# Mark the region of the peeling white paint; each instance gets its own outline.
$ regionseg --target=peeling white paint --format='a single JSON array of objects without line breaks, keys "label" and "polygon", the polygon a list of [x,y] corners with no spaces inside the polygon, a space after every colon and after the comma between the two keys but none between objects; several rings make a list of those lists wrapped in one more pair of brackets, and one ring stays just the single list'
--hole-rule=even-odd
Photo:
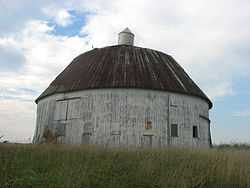
[{"label": "peeling white paint", "polygon": [[[100,144],[108,146],[122,146],[126,147],[131,146],[139,147],[144,146],[156,147],[179,146],[202,147],[210,147],[209,107],[207,101],[197,97],[167,92],[138,89],[95,89],[53,95],[43,99],[38,102],[37,113],[37,125],[35,134],[33,139],[34,143],[40,143],[44,141],[43,132],[45,128],[50,129],[57,136],[57,142],[61,143],[74,144],[88,143],[93,144]],[[178,124],[178,137],[171,137],[170,132],[171,124]],[[193,138],[193,126],[198,126],[198,138]],[[145,128],[145,121],[152,121],[152,129],[149,130]]]}]

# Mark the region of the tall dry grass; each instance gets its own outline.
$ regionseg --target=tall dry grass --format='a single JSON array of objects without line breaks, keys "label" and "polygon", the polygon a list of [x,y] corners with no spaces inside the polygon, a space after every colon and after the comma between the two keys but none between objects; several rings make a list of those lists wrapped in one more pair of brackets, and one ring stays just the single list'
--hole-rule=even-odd
[{"label": "tall dry grass", "polygon": [[204,150],[198,149],[194,150],[188,149],[176,149],[172,148],[166,149],[109,149],[93,146],[45,145],[2,145],[0,147],[0,187],[15,187],[19,188],[32,187],[70,187],[97,188],[102,187],[107,188],[111,187],[128,188],[134,187],[139,188],[162,187],[166,187],[170,188],[175,187],[210,187],[208,188],[222,187],[231,188],[240,187],[245,188],[250,187],[250,150],[229,148],[223,149],[210,149]]}]

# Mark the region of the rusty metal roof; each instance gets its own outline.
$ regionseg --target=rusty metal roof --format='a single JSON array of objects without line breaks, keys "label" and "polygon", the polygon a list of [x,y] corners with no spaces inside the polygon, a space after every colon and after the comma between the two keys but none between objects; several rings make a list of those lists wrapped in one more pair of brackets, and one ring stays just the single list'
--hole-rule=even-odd
[{"label": "rusty metal roof", "polygon": [[111,88],[133,88],[148,89],[164,91],[168,91],[190,95],[199,97],[206,100],[211,108],[213,103],[209,99],[194,82],[177,62],[170,56],[161,52],[150,49],[124,45],[118,45],[116,46],[112,46],[101,48],[96,48],[80,55],[73,60],[56,78],[49,86],[36,100],[36,102],[45,97],[57,93],[61,93],[88,89]]}]

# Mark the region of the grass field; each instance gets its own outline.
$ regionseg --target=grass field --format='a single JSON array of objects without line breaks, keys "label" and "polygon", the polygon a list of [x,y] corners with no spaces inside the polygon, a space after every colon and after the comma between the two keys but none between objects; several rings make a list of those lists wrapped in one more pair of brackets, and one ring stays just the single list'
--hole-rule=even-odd
[{"label": "grass field", "polygon": [[244,148],[220,147],[223,149],[212,149],[202,150],[180,149],[149,150],[141,149],[106,149],[93,146],[42,145],[28,145],[0,144],[0,187],[15,187],[19,188],[34,187],[41,187],[45,188],[52,187],[58,187],[97,188],[101,187],[106,188],[114,187],[121,188],[134,188],[166,187],[170,188],[175,187],[208,187],[212,188],[219,187],[232,188],[239,187],[250,188],[250,149]]}]

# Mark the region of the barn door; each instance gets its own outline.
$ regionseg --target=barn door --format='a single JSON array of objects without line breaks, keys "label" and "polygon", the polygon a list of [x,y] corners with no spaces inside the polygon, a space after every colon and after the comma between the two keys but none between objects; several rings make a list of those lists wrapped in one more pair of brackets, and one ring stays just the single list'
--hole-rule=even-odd
[{"label": "barn door", "polygon": [[153,135],[144,135],[142,139],[142,146],[145,147],[152,147],[152,139]]}]

